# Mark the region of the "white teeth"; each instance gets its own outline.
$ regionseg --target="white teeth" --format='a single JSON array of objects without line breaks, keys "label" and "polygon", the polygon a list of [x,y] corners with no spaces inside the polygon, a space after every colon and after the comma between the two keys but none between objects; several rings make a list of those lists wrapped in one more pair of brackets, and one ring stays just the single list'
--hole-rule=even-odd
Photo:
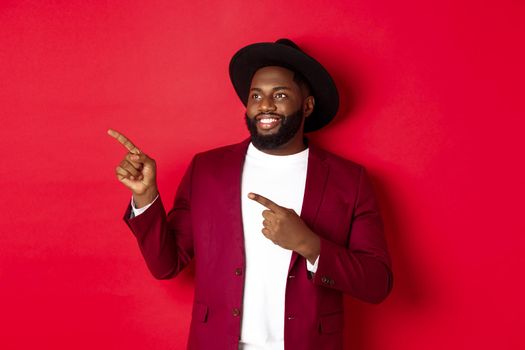
[{"label": "white teeth", "polygon": [[275,118],[264,118],[259,120],[261,121],[259,122],[264,123],[271,123],[277,121],[277,119]]}]

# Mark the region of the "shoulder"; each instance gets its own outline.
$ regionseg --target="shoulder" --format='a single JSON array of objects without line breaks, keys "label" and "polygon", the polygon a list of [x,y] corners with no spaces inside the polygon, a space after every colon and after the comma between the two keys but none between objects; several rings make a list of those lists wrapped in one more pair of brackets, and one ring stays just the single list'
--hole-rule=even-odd
[{"label": "shoulder", "polygon": [[212,163],[224,161],[226,159],[230,159],[233,157],[244,156],[248,147],[249,143],[249,139],[246,139],[240,142],[222,146],[199,152],[200,153],[195,154],[193,161],[201,163],[206,163],[210,162]]},{"label": "shoulder", "polygon": [[330,170],[335,172],[352,176],[360,176],[365,170],[364,166],[350,159],[345,158],[321,147],[316,145],[311,145],[310,147],[313,157],[319,159],[325,164],[329,166]]}]

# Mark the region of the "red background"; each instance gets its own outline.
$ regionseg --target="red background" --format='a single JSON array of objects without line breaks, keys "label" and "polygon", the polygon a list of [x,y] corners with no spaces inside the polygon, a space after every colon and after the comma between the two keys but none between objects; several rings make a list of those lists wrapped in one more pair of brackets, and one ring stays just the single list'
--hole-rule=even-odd
[{"label": "red background", "polygon": [[380,202],[394,266],[395,286],[389,298],[377,307],[346,298],[346,349],[524,349],[524,262],[524,121],[525,4],[520,1],[284,1],[28,1],[2,0],[0,7],[0,144],[1,148],[0,321],[0,349],[181,349],[186,343],[193,292],[192,269],[173,280],[157,281],[149,274],[133,237],[121,219],[131,194],[115,179],[114,169],[126,151],[105,133],[109,126],[121,131],[158,161],[160,190],[168,204],[193,153],[242,140],[248,135],[243,122],[243,108],[228,80],[227,65],[235,50],[250,43],[289,37],[322,62],[334,76],[343,100],[336,122],[311,137],[316,143],[368,167]]}]

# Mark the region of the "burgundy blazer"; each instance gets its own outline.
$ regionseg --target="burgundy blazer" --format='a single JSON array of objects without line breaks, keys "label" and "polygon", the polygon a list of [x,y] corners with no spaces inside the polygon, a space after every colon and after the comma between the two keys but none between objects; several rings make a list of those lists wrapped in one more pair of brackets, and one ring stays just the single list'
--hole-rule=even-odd
[{"label": "burgundy blazer", "polygon": [[[241,207],[241,177],[245,156],[250,140],[195,155],[180,183],[172,209],[166,214],[161,197],[140,216],[130,219],[131,206],[127,208],[124,219],[135,236],[148,267],[155,278],[166,279],[174,277],[195,257],[195,291],[188,345],[188,349],[238,349],[242,318],[245,257]],[[391,264],[385,241],[382,221],[370,182],[363,167],[310,144],[306,185],[301,216],[306,223],[321,238],[320,253],[317,272],[313,274],[308,272],[304,258],[293,251],[289,267],[289,273],[286,286],[284,340],[286,350],[342,349],[343,311],[343,292],[367,302],[378,303],[388,295],[392,287]]]}]

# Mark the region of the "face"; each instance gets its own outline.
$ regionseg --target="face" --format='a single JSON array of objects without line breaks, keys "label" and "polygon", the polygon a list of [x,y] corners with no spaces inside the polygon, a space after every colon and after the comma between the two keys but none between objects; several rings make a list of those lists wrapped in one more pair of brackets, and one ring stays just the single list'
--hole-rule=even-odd
[{"label": "face", "polygon": [[285,68],[274,66],[269,66],[257,70],[252,79],[247,105],[246,116],[246,122],[252,138],[252,142],[258,149],[273,149],[285,147],[291,143],[303,142],[303,133],[304,117],[308,116],[313,108],[313,97],[307,95],[293,79],[295,73]]}]

